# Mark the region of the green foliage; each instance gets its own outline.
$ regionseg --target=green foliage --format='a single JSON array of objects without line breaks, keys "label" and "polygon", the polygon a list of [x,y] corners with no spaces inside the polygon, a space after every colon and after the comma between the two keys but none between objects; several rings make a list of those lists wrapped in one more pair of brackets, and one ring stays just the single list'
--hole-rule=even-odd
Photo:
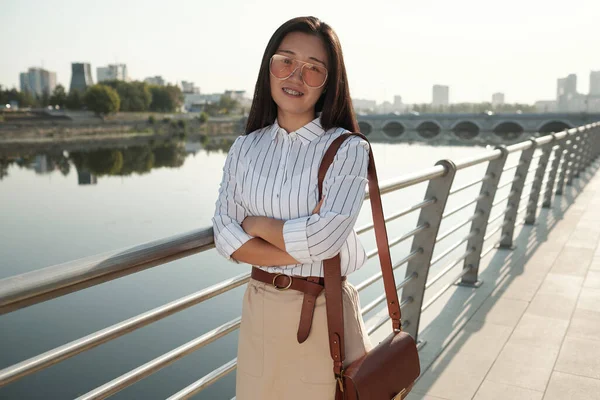
[{"label": "green foliage", "polygon": [[227,115],[233,112],[239,108],[239,103],[237,100],[233,99],[229,96],[223,95],[218,103],[208,104],[205,106],[205,110],[210,116]]},{"label": "green foliage", "polygon": [[112,149],[114,150],[98,150],[88,153],[85,161],[85,165],[90,171],[99,176],[108,175],[115,175],[122,169],[124,157],[120,150]]},{"label": "green foliage", "polygon": [[120,99],[116,90],[108,86],[101,84],[97,84],[87,89],[84,98],[84,102],[88,109],[99,115],[105,115],[119,111],[120,103]]},{"label": "green foliage", "polygon": [[171,85],[165,86],[150,86],[150,91],[152,96],[152,100],[150,106],[150,111],[161,112],[176,112],[180,108],[183,103],[183,95],[179,87]]},{"label": "green foliage", "polygon": [[121,100],[120,111],[138,112],[147,111],[149,108],[152,100],[152,96],[149,85],[147,83],[138,81],[128,82],[116,80],[111,80],[102,82],[103,85],[107,85],[116,90]]},{"label": "green foliage", "polygon": [[83,97],[81,93],[77,90],[72,90],[69,94],[66,99],[65,105],[67,109],[72,110],[80,110],[82,109],[84,104],[83,101]]},{"label": "green foliage", "polygon": [[200,123],[201,124],[206,123],[208,121],[209,117],[208,113],[204,112],[202,112],[197,118]]},{"label": "green foliage", "polygon": [[153,123],[154,125],[156,121],[154,116],[152,115],[150,115],[148,119],[148,123],[153,125]]},{"label": "green foliage", "polygon": [[55,106],[62,108],[60,109],[65,108],[67,101],[67,95],[65,89],[62,85],[60,85],[60,84],[56,86],[49,99],[49,104]]}]

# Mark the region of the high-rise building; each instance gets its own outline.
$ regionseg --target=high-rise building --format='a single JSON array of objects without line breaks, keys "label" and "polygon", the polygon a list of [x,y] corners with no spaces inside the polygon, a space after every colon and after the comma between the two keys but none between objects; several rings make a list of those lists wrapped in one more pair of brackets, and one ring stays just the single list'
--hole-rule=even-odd
[{"label": "high-rise building", "polygon": [[100,82],[111,80],[129,81],[126,64],[110,64],[105,67],[97,67],[97,81]]},{"label": "high-rise building", "polygon": [[70,91],[76,90],[82,93],[86,91],[88,87],[93,86],[93,81],[91,71],[91,65],[88,63],[72,63],[72,74],[70,87]]},{"label": "high-rise building", "polygon": [[147,83],[153,85],[161,86],[165,86],[165,80],[161,77],[163,76],[156,76],[152,77],[149,77],[144,80]]},{"label": "high-rise building", "polygon": [[493,107],[497,107],[503,105],[505,101],[505,97],[504,93],[500,93],[498,92],[499,93],[494,93],[492,96],[492,105]]},{"label": "high-rise building", "polygon": [[576,97],[577,93],[577,78],[575,74],[570,74],[566,77],[557,79],[557,101],[558,111],[568,111],[570,101]]},{"label": "high-rise building", "polygon": [[594,96],[600,96],[600,71],[591,71],[590,74],[590,82],[589,95]]},{"label": "high-rise building", "polygon": [[56,86],[56,73],[45,70],[46,69],[32,67],[28,69],[28,71],[20,74],[20,83],[21,91],[30,93],[39,97],[45,93],[50,94],[52,93]]},{"label": "high-rise building", "polygon": [[433,85],[432,106],[437,107],[445,107],[449,106],[449,86],[439,85]]}]

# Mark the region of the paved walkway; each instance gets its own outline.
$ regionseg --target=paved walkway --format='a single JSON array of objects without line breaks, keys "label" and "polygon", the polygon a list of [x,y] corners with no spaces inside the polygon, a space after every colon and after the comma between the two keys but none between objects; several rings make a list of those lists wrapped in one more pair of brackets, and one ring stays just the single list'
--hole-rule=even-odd
[{"label": "paved walkway", "polygon": [[542,210],[535,226],[522,226],[516,233],[516,249],[493,252],[484,259],[480,273],[485,283],[478,289],[453,287],[438,307],[422,317],[420,338],[426,342],[421,352],[423,372],[408,400],[543,400],[600,400],[600,246],[600,174],[596,163],[557,199],[551,209]]}]

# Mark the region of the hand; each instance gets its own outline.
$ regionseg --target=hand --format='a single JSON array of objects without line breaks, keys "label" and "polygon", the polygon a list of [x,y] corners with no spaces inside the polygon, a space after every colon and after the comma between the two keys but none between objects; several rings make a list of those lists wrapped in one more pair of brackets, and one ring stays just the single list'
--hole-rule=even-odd
[{"label": "hand", "polygon": [[318,214],[320,211],[321,206],[325,198],[325,196],[324,195],[317,205],[313,211],[312,214]]}]

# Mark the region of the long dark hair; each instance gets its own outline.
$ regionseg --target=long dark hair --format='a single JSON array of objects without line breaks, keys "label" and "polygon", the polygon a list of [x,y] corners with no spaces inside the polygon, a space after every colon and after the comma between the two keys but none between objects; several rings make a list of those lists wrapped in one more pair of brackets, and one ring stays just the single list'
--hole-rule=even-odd
[{"label": "long dark hair", "polygon": [[271,95],[269,67],[270,59],[277,50],[285,36],[292,32],[300,32],[317,36],[323,41],[328,54],[328,77],[323,93],[315,105],[315,112],[321,112],[321,123],[324,130],[339,127],[355,132],[359,131],[351,100],[341,46],[337,35],[330,26],[314,17],[297,17],[286,22],[277,29],[267,44],[262,60],[256,85],[252,104],[246,126],[246,134],[267,126],[273,124],[277,116],[277,106]]}]

